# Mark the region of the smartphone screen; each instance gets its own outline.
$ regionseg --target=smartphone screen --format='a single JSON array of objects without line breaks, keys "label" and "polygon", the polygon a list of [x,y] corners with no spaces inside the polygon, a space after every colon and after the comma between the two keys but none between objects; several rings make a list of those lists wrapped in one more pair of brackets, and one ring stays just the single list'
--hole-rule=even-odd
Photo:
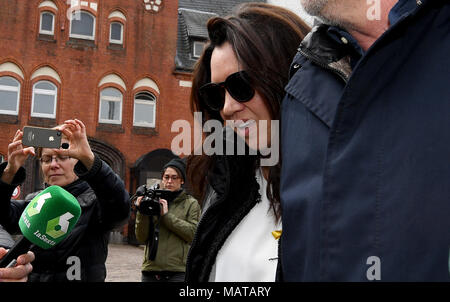
[{"label": "smartphone screen", "polygon": [[62,135],[60,131],[53,129],[37,127],[25,126],[23,129],[23,133],[22,144],[28,146],[47,148],[54,148],[58,149],[61,145],[61,139]]}]

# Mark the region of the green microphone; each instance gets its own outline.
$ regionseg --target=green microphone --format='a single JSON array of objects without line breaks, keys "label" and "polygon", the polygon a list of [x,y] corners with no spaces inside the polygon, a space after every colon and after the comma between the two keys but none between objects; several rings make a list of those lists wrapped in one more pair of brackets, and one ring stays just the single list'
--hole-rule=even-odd
[{"label": "green microphone", "polygon": [[35,245],[43,249],[48,249],[53,247],[63,240],[71,231],[77,222],[81,214],[81,208],[76,198],[71,194],[59,186],[50,186],[34,197],[23,212],[19,220],[19,226],[23,236],[9,251],[0,261],[0,267],[13,267],[16,263],[16,258],[20,255],[25,253]]}]

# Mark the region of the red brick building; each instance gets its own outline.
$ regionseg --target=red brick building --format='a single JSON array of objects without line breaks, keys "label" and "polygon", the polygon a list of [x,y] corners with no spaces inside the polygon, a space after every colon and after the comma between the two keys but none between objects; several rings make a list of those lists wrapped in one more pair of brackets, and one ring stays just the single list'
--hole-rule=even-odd
[{"label": "red brick building", "polygon": [[[133,194],[137,186],[160,178],[159,172],[164,164],[175,155],[170,151],[172,139],[179,133],[171,133],[172,122],[176,120],[187,120],[192,125],[193,121],[189,107],[189,99],[192,69],[207,38],[204,23],[214,14],[227,14],[235,4],[247,1],[197,0],[25,0],[5,0],[0,2],[0,100],[0,155],[2,159],[7,158],[7,147],[16,131],[27,125],[46,127],[56,126],[68,119],[78,118],[86,124],[91,147],[122,177],[129,192]],[[31,157],[26,163],[27,179],[20,189],[19,199],[43,187],[38,160]],[[122,229],[118,239],[134,237],[132,214],[129,226]]]},{"label": "red brick building", "polygon": [[[170,151],[171,140],[177,133],[170,133],[172,121],[179,119],[193,121],[188,106],[190,73],[175,73],[174,60],[176,54],[177,36],[178,1],[156,1],[103,0],[76,1],[56,0],[49,1],[37,0],[6,0],[1,2],[0,14],[0,125],[2,132],[0,139],[0,155],[7,157],[7,147],[16,130],[26,125],[52,127],[72,118],[78,118],[85,123],[92,148],[124,179],[128,191],[133,192],[138,184],[145,183],[148,178],[159,177],[158,173],[162,166],[172,155]],[[31,158],[27,163],[27,181],[21,188],[21,199],[26,194],[42,187],[37,160]]]}]

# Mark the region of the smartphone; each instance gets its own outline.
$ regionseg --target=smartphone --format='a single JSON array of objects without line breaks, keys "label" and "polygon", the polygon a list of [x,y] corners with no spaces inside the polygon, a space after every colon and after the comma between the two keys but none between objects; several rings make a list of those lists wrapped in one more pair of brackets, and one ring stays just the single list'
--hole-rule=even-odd
[{"label": "smartphone", "polygon": [[62,134],[60,131],[53,129],[38,127],[25,126],[23,129],[23,133],[22,144],[28,146],[59,149],[61,145],[61,140]]}]

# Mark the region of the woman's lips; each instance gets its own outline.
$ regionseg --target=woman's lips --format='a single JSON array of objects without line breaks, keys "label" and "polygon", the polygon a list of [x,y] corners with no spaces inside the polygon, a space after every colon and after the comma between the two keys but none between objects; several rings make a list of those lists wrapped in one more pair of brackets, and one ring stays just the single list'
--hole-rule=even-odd
[{"label": "woman's lips", "polygon": [[[250,129],[253,129],[256,124],[257,123],[253,120],[248,120],[244,121],[238,121],[234,123],[234,125],[236,128],[237,133],[242,136],[246,137],[250,135]],[[253,130],[252,133],[254,132]]]}]

